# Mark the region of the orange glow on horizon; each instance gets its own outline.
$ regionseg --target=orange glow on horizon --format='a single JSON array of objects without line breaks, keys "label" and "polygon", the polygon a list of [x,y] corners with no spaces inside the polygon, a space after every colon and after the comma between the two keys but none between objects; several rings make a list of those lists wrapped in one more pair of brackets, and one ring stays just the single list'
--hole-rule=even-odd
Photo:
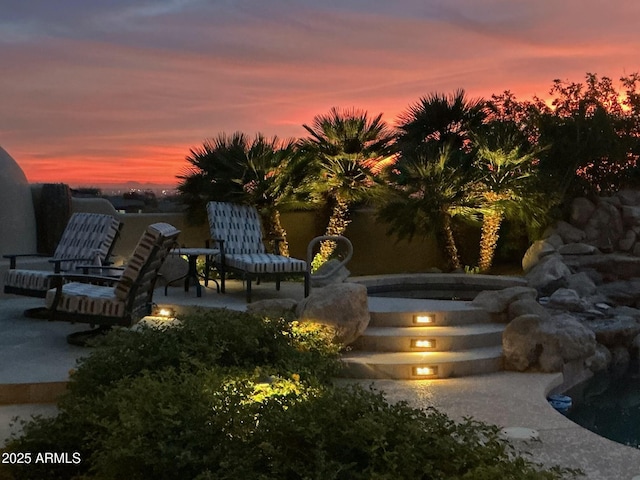
[{"label": "orange glow on horizon", "polygon": [[66,183],[73,187],[97,187],[109,185],[125,185],[131,182],[169,187],[175,187],[179,182],[178,175],[184,172],[189,165],[185,158],[193,146],[178,145],[165,147],[145,146],[131,146],[129,155],[115,156],[111,154],[99,155],[67,154],[63,156],[54,156],[45,158],[41,155],[32,155],[25,153],[17,155],[9,152],[23,170],[29,183]]}]

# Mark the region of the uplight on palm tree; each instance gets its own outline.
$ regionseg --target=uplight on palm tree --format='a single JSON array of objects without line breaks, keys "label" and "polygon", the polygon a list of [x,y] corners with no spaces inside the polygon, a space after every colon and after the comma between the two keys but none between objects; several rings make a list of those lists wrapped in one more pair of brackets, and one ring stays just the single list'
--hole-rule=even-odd
[{"label": "uplight on palm tree", "polygon": [[447,144],[441,147],[433,145],[426,151],[405,154],[397,164],[385,170],[386,190],[382,204],[378,210],[378,216],[390,225],[390,232],[395,233],[401,238],[411,239],[417,234],[425,236],[433,233],[443,241],[448,260],[452,268],[457,269],[462,267],[452,225],[454,217],[461,217],[467,220],[474,220],[478,212],[472,202],[473,198],[468,195],[469,180],[463,171],[457,168],[458,162],[455,157],[456,151]]},{"label": "uplight on palm tree", "polygon": [[549,201],[544,199],[537,189],[531,188],[535,180],[537,157],[544,148],[527,148],[527,144],[511,123],[494,122],[481,134],[476,137],[476,155],[474,166],[478,174],[478,179],[474,192],[478,197],[479,209],[483,216],[481,233],[479,261],[478,266],[481,272],[489,270],[492,265],[499,236],[500,227],[505,218],[515,218],[526,221],[531,228],[540,225],[548,209]]},{"label": "uplight on palm tree", "polygon": [[182,182],[177,188],[193,217],[204,215],[206,203],[210,201],[222,201],[247,204],[255,206],[260,214],[266,235],[281,237],[279,245],[281,255],[288,255],[288,245],[286,241],[286,232],[280,221],[280,208],[292,191],[289,165],[295,155],[295,139],[281,140],[277,137],[268,138],[258,133],[253,139],[239,131],[231,135],[221,134],[214,139],[205,141],[202,147],[193,149],[187,159],[191,165],[181,177]]},{"label": "uplight on palm tree", "polygon": [[[312,198],[317,202],[327,202],[331,211],[325,235],[343,235],[350,221],[350,210],[353,204],[367,199],[371,194],[371,188],[375,183],[375,174],[377,165],[389,157],[388,147],[393,137],[390,129],[382,119],[382,114],[370,118],[367,112],[355,109],[342,110],[333,107],[328,114],[316,116],[311,125],[302,125],[311,135],[300,143],[300,149],[306,154],[308,178],[314,178],[304,186]],[[335,247],[334,242],[324,242],[314,260],[313,267],[317,268],[329,258]]]}]

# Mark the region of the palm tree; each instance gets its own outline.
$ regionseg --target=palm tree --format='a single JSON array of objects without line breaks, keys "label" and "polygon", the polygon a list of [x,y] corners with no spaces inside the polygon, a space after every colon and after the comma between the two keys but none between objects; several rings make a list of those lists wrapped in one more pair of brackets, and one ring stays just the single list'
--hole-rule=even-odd
[{"label": "palm tree", "polygon": [[281,255],[289,256],[289,251],[285,228],[281,225],[280,214],[280,209],[288,200],[292,192],[292,179],[289,166],[296,154],[295,147],[296,139],[289,139],[282,141],[276,136],[269,139],[258,134],[248,146],[246,153],[246,158],[242,162],[245,167],[242,176],[238,181],[242,186],[243,197],[241,201],[255,206],[260,213],[266,236],[280,238],[279,251]]},{"label": "palm tree", "polygon": [[191,149],[191,155],[186,158],[191,165],[178,178],[182,179],[178,189],[192,219],[204,220],[206,202],[211,201],[224,201],[254,205],[261,215],[263,225],[267,234],[275,235],[283,239],[279,246],[281,255],[288,254],[288,245],[286,241],[286,232],[280,222],[280,207],[291,190],[288,172],[288,165],[294,156],[295,139],[281,141],[278,137],[267,138],[260,134],[251,139],[243,133],[237,132],[229,136],[223,133],[212,140],[206,140],[201,148]]},{"label": "palm tree", "polygon": [[205,206],[208,201],[231,201],[242,194],[242,187],[235,179],[241,178],[243,169],[242,164],[236,159],[245,157],[248,140],[245,134],[237,132],[229,136],[223,132],[213,139],[206,139],[202,146],[190,149],[190,154],[185,158],[189,164],[178,177],[181,181],[177,188],[182,201],[187,207],[187,214],[191,220],[200,223],[206,220],[206,213]]},{"label": "palm tree", "polygon": [[416,103],[410,106],[407,111],[400,114],[397,122],[398,136],[396,146],[401,153],[410,153],[421,149],[430,144],[445,145],[454,150],[468,151],[470,147],[470,139],[471,133],[481,126],[486,116],[485,109],[485,101],[481,99],[467,99],[464,90],[460,89],[449,95],[436,93],[423,97]]},{"label": "palm tree", "polygon": [[432,145],[428,148],[410,155],[406,154],[396,164],[385,169],[386,195],[382,195],[383,201],[378,210],[378,217],[390,225],[390,233],[395,233],[400,238],[412,239],[415,234],[427,235],[434,234],[441,239],[445,246],[448,260],[452,268],[458,269],[462,266],[452,226],[454,217],[459,216],[467,220],[475,218],[476,210],[468,194],[469,178],[457,167],[459,162],[456,158],[456,151],[449,145],[440,146]]},{"label": "palm tree", "polygon": [[552,199],[542,194],[542,190],[535,187],[538,155],[546,148],[540,147],[529,147],[524,136],[513,123],[496,121],[487,125],[483,133],[476,135],[475,142],[477,150],[474,164],[478,177],[473,193],[477,198],[482,216],[482,224],[478,267],[481,272],[489,270],[492,264],[499,236],[499,231],[504,219],[509,218],[525,221],[529,228],[539,227],[542,223]]},{"label": "palm tree", "polygon": [[[304,152],[308,170],[307,179],[313,179],[303,186],[314,201],[328,204],[331,211],[326,229],[326,235],[342,235],[350,222],[350,209],[356,203],[367,199],[371,193],[371,188],[375,182],[375,175],[379,170],[389,153],[388,147],[393,137],[392,132],[382,118],[382,114],[369,118],[367,112],[355,109],[343,110],[333,107],[327,115],[316,115],[311,125],[302,125],[311,135],[300,142],[300,150]],[[328,259],[335,247],[334,242],[324,242],[319,253],[314,260],[314,269]]]},{"label": "palm tree", "polygon": [[397,155],[397,162],[387,175],[390,191],[380,210],[380,217],[391,223],[391,230],[402,236],[412,237],[416,233],[426,234],[435,232],[445,245],[449,262],[454,269],[462,268],[453,232],[453,217],[459,217],[475,221],[478,213],[474,211],[469,189],[473,183],[471,165],[473,158],[472,132],[482,124],[486,116],[484,100],[478,99],[467,100],[464,90],[457,90],[454,94],[448,95],[436,93],[423,97],[399,116],[397,128],[398,132],[395,148]]}]

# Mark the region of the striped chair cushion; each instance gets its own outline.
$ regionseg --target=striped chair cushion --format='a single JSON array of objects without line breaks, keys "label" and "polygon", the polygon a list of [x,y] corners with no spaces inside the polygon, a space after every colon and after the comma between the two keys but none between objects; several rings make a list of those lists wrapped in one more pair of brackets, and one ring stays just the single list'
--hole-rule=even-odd
[{"label": "striped chair cushion", "polygon": [[[89,213],[74,213],[70,219],[65,229],[52,259],[85,259],[66,262],[61,262],[61,271],[73,271],[77,265],[89,264],[102,265],[106,260],[119,229],[120,221],[110,215]],[[53,272],[49,270],[12,269],[5,272],[4,285],[20,289],[43,292],[52,288],[51,276]]]},{"label": "striped chair cushion", "polygon": [[[303,272],[307,270],[307,265],[305,261],[283,256],[271,254],[259,253],[261,254],[241,254],[225,255],[225,264],[230,267],[243,270],[247,272],[256,274],[263,273],[282,273]],[[220,254],[218,255],[216,262],[221,262]]]},{"label": "striped chair cushion", "polygon": [[[91,315],[103,315],[113,317],[123,317],[126,311],[126,302],[116,297],[114,288],[112,287],[94,285],[83,283],[72,282],[62,285],[62,294],[56,310]],[[56,290],[52,289],[47,292],[46,301],[46,305],[49,309],[53,306]]]},{"label": "striped chair cushion", "polygon": [[[143,234],[127,266],[115,287],[94,285],[85,283],[71,282],[63,285],[59,302],[55,310],[67,312],[90,315],[98,315],[121,318],[136,312],[147,303],[147,296],[159,269],[168,252],[174,245],[180,231],[171,225],[162,223],[149,225]],[[56,296],[56,289],[52,289],[47,292],[46,299],[47,308],[53,308]],[[141,282],[136,293],[136,298],[130,300],[131,286],[137,281]],[[144,275],[143,279],[138,277]]]},{"label": "striped chair cushion", "polygon": [[73,213],[65,229],[53,256],[54,259],[71,259],[78,258],[86,260],[81,261],[61,262],[62,271],[71,271],[79,264],[85,264],[89,261],[96,264],[103,264],[106,260],[119,228],[119,220],[110,215],[91,213]]},{"label": "striped chair cushion", "polygon": [[260,219],[257,211],[254,207],[243,205],[219,202],[208,202],[207,209],[211,238],[215,240],[224,240],[225,254],[242,254],[265,253],[265,248],[262,241],[262,232]]},{"label": "striped chair cushion", "polygon": [[[117,298],[124,300],[128,297],[132,286],[137,282],[141,282],[138,288],[140,294],[148,290],[154,281],[158,271],[168,252],[174,245],[180,232],[174,226],[164,223],[157,223],[148,226],[142,235],[115,288],[115,294]],[[139,278],[143,272],[144,268],[150,260],[151,262],[144,273],[144,278]],[[150,257],[155,250],[156,252],[155,258],[151,259]],[[157,245],[158,249],[154,250]]]},{"label": "striped chair cushion", "polygon": [[29,270],[19,269],[13,269],[5,271],[4,281],[4,285],[16,288],[35,291],[45,291],[52,288],[52,271]]}]

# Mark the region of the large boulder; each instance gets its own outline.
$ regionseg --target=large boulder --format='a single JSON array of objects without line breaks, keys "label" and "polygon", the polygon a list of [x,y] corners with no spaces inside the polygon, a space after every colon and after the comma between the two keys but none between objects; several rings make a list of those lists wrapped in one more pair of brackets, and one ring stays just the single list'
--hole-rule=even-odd
[{"label": "large boulder", "polygon": [[612,203],[605,201],[601,201],[596,210],[587,223],[584,229],[586,236],[586,241],[604,251],[612,251],[617,245],[624,231],[624,227],[622,217],[618,209]]},{"label": "large boulder", "polygon": [[631,306],[635,304],[640,296],[640,285],[636,279],[636,281],[624,280],[605,283],[597,287],[597,293],[601,296],[606,298],[609,303],[621,306]]},{"label": "large boulder", "polygon": [[571,209],[570,220],[573,225],[580,228],[585,226],[593,213],[597,209],[593,202],[583,197],[578,197],[573,200],[571,205]]},{"label": "large boulder", "polygon": [[573,273],[565,263],[560,255],[555,254],[544,257],[526,276],[529,285],[544,294],[550,293],[558,288],[566,286],[568,277]]},{"label": "large boulder", "polygon": [[562,371],[564,364],[577,360],[585,360],[596,353],[596,342],[594,332],[584,326],[577,320],[569,314],[561,314],[546,319],[531,314],[517,317],[508,324],[503,334],[503,349],[506,369],[521,371],[530,370],[548,372],[558,372]]},{"label": "large boulder", "polygon": [[597,287],[595,283],[592,279],[587,272],[581,272],[570,275],[567,280],[567,287],[570,289],[575,291],[578,295],[582,297],[586,297],[595,293]]},{"label": "large boulder", "polygon": [[574,290],[566,288],[560,288],[554,292],[549,298],[548,306],[555,309],[567,311],[580,312],[586,311],[590,308],[590,304],[585,300],[582,299],[578,293]]},{"label": "large boulder", "polygon": [[476,306],[490,313],[502,313],[507,311],[509,304],[517,300],[526,298],[533,299],[537,298],[537,291],[532,288],[520,286],[506,288],[501,290],[486,290],[479,293],[471,303]]},{"label": "large boulder", "polygon": [[629,226],[633,226],[640,225],[640,206],[631,206],[625,205],[621,207],[622,213],[622,218],[624,225]]},{"label": "large boulder", "polygon": [[598,343],[596,346],[596,350],[594,354],[590,357],[585,360],[584,366],[590,370],[595,373],[597,372],[606,370],[611,364],[612,360],[612,355],[608,348]]},{"label": "large boulder", "polygon": [[168,285],[173,284],[179,280],[185,279],[189,268],[187,260],[175,255],[168,255],[165,259],[159,271],[160,275],[158,276],[158,280],[161,285]]},{"label": "large boulder", "polygon": [[633,230],[629,229],[623,234],[618,243],[618,249],[626,252],[631,251],[637,240],[637,234]]},{"label": "large boulder", "polygon": [[549,311],[542,306],[539,302],[531,298],[521,298],[510,303],[508,307],[508,319],[511,320],[523,315],[534,314],[544,319],[550,317]]},{"label": "large boulder", "polygon": [[580,242],[585,239],[586,235],[584,231],[568,223],[563,221],[558,221],[555,228],[555,233],[559,235],[562,239],[564,243],[575,243]]},{"label": "large boulder", "polygon": [[600,253],[596,247],[592,245],[583,243],[572,243],[560,246],[557,251],[562,255],[589,255],[593,254]]},{"label": "large boulder", "polygon": [[619,190],[616,194],[622,205],[627,205],[636,206],[640,205],[640,190],[623,190]]},{"label": "large boulder", "polygon": [[629,316],[619,315],[611,318],[590,320],[585,321],[584,325],[593,331],[598,342],[611,349],[619,346],[627,348],[631,347],[635,338],[640,332],[640,323],[636,318]]},{"label": "large boulder", "polygon": [[546,239],[535,241],[527,250],[522,259],[522,267],[525,274],[529,271],[539,262],[541,258],[556,252],[556,247]]},{"label": "large boulder", "polygon": [[370,320],[367,297],[367,288],[363,285],[352,283],[339,283],[326,286],[320,289],[314,289],[310,296],[299,302],[296,308],[296,315],[302,321],[308,321],[329,326],[335,330],[337,342],[346,345],[353,343],[366,329]]},{"label": "large boulder", "polygon": [[298,303],[295,299],[287,298],[281,299],[268,299],[257,301],[247,304],[247,311],[259,315],[270,317],[285,317],[293,316]]}]

